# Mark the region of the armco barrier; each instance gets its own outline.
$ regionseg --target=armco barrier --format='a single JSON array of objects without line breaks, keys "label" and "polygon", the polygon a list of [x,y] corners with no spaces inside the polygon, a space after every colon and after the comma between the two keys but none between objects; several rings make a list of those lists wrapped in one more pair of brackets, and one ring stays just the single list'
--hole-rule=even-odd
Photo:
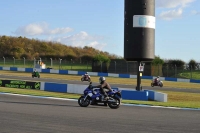
[{"label": "armco barrier", "polygon": [[44,91],[58,92],[67,93],[67,87],[68,89],[67,84],[63,84],[49,83],[45,83],[44,86]]},{"label": "armco barrier", "polygon": [[154,96],[155,94],[154,99],[156,101],[167,102],[167,94],[159,92],[153,92],[155,93]]},{"label": "armco barrier", "polygon": [[[65,74],[80,75],[82,75],[86,72],[81,71],[77,71],[63,70],[46,69],[38,69],[37,67],[37,71],[39,72],[46,73]],[[106,73],[96,72],[88,72],[89,75],[94,76],[103,76],[108,77],[106,76],[112,77],[129,78],[137,78],[137,75],[121,74]],[[160,80],[165,81],[182,82],[199,83],[200,83],[200,80],[188,79],[175,78],[167,77],[160,77]],[[36,68],[25,68],[9,67],[0,67],[0,70],[5,70],[16,71],[33,72],[33,70]],[[140,78],[144,79],[148,79],[151,80],[155,78],[154,76],[143,76]]]},{"label": "armco barrier", "polygon": [[128,90],[123,90],[121,91],[122,97],[122,99],[127,100],[139,100],[148,101],[148,91],[142,91]]},{"label": "armco barrier", "polygon": [[169,96],[165,93],[158,92],[150,90],[143,90],[148,92],[148,99],[150,100],[163,102],[167,102],[167,96]]},{"label": "armco barrier", "polygon": [[[79,94],[83,94],[83,91],[89,86],[87,85],[68,84],[49,83],[43,82],[33,82],[18,80],[0,80],[0,86],[3,87],[17,88],[26,89],[34,89],[46,91],[52,92],[71,93]],[[152,91],[144,90],[146,91],[137,91],[129,89],[121,88],[123,89],[117,88],[111,88],[114,90],[120,90],[122,95],[122,99],[127,100],[141,100],[146,101],[149,99],[163,102],[167,102],[167,95],[163,93],[159,93]],[[149,94],[150,92],[150,96]]]},{"label": "armco barrier", "polygon": [[[144,90],[146,91],[137,91],[126,88],[113,88],[111,89],[120,90],[122,95],[122,99],[127,100],[141,100],[145,101],[152,100],[163,102],[167,102],[167,95],[163,93],[159,93],[154,91]],[[78,94],[83,94],[83,91],[89,86],[87,85],[69,84],[65,84],[51,83],[47,83],[41,82],[41,90],[55,92],[71,93]]]}]

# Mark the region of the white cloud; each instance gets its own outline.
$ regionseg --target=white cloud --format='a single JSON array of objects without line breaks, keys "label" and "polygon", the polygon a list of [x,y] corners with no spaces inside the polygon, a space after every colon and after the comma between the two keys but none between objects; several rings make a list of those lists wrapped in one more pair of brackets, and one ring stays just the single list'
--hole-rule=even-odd
[{"label": "white cloud", "polygon": [[181,6],[179,7],[184,7],[189,5],[191,3],[195,1],[196,0],[156,0],[156,7],[167,8],[175,8]]},{"label": "white cloud", "polygon": [[162,12],[160,14],[158,17],[165,20],[170,20],[174,19],[181,18],[183,12],[184,11],[180,8],[176,10],[174,9],[175,10],[170,10]]},{"label": "white cloud", "polygon": [[69,46],[78,47],[82,47],[87,46],[92,47],[96,49],[102,50],[106,45],[106,43],[103,43],[101,42],[103,38],[98,36],[92,36],[87,33],[88,32],[82,31],[78,33],[73,35],[61,37],[50,37],[49,36],[48,41],[56,41]]},{"label": "white cloud", "polygon": [[18,28],[17,29],[14,33],[14,34],[19,35],[29,36],[42,35],[58,34],[62,34],[67,33],[73,30],[73,29],[68,27],[64,28],[60,28],[52,29],[53,30],[49,29],[49,28],[47,23],[43,22],[44,23],[36,23],[30,24],[23,26],[22,26]]},{"label": "white cloud", "polygon": [[[158,18],[160,18],[164,20],[170,20],[180,18],[183,16],[184,8],[186,8],[190,4],[196,0],[156,0],[156,7],[161,8],[161,12],[159,13]],[[166,11],[166,9],[169,9],[169,8],[171,9]]]},{"label": "white cloud", "polygon": [[194,10],[190,12],[194,15],[200,15],[200,11],[199,11]]},{"label": "white cloud", "polygon": [[67,33],[71,31],[72,31],[72,29],[68,27],[64,28],[55,28],[57,29],[47,31],[47,33],[54,34],[62,34]]}]

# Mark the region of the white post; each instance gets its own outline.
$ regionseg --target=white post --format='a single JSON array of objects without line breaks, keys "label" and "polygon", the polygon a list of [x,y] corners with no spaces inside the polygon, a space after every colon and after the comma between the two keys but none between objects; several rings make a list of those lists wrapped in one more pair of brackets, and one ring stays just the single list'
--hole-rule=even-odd
[{"label": "white post", "polygon": [[3,55],[4,63],[4,67],[5,65],[5,57]]}]

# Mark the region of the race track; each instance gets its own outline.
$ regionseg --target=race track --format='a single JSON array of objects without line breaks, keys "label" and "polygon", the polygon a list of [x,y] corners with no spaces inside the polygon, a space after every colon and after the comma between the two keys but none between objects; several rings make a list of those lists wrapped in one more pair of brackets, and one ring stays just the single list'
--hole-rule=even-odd
[{"label": "race track", "polygon": [[76,101],[71,101],[50,99],[9,95],[5,94],[0,94],[0,132],[3,133],[200,133],[200,126],[199,128],[200,121],[200,115],[199,111],[157,108],[147,107],[126,106],[122,106],[118,109],[110,109],[109,107],[91,106],[84,108],[79,106]]},{"label": "race track", "polygon": [[[18,76],[4,75],[0,74],[0,78],[3,79],[11,79],[24,80],[33,81],[50,82],[60,83],[69,84],[81,84],[88,85],[89,83],[85,81],[86,82],[82,82],[79,80],[63,80],[59,79],[45,78],[38,78],[26,77]],[[200,93],[200,89],[189,89],[175,88],[159,87],[153,87],[147,86],[143,86],[142,89],[145,90],[165,91],[169,91],[184,92],[196,93]],[[135,87],[137,87],[132,85],[116,84],[110,84],[112,88],[113,87],[126,88],[130,88],[135,90]],[[93,82],[93,85],[97,85],[98,83]]]},{"label": "race track", "polygon": [[[59,99],[49,99],[42,97],[31,97],[25,96],[11,95],[0,93],[0,133],[69,133],[200,133],[200,114],[199,110],[186,110],[179,109],[163,108],[140,106],[126,106],[122,105],[119,109],[110,109],[109,107],[101,106],[90,106],[86,108],[80,107],[76,101],[63,100]],[[41,79],[35,78],[34,80],[40,81],[47,82],[66,83],[81,84],[88,84],[88,82],[84,82],[76,81],[48,79],[40,78]],[[186,89],[150,87],[152,91],[152,89],[160,89],[164,90],[170,89],[173,91],[184,91],[195,92],[200,93],[198,90]],[[28,77],[20,77],[12,76],[0,75],[0,78],[16,79],[23,80],[33,80],[32,78]],[[110,84],[115,87],[129,88],[133,88],[133,86],[128,85]],[[149,87],[146,87],[147,90]]]}]

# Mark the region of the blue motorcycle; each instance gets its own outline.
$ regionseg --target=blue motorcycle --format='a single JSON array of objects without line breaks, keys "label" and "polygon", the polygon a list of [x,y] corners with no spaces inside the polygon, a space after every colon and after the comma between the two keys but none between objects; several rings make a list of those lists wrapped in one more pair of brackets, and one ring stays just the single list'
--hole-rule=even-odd
[{"label": "blue motorcycle", "polygon": [[92,85],[92,82],[90,82],[89,86],[85,89],[83,93],[84,93],[78,100],[78,104],[82,107],[86,107],[90,105],[92,104],[90,103],[94,103],[92,105],[102,106],[102,104],[106,105],[107,107],[107,105],[112,109],[116,109],[120,107],[121,101],[121,92],[116,90],[112,90],[111,92],[107,92],[109,98],[107,99],[109,100],[104,100],[104,95],[102,95],[100,89],[94,89]]}]

